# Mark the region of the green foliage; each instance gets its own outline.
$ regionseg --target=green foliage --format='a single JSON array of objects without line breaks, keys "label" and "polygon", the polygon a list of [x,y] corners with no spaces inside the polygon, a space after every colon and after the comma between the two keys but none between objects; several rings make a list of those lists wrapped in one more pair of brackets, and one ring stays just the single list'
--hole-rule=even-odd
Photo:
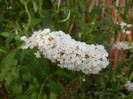
[{"label": "green foliage", "polygon": [[[99,5],[98,6],[94,5],[94,0],[91,0],[89,7],[86,0],[66,0],[68,5],[62,5],[62,0],[49,0],[0,0],[0,62],[0,98],[7,99],[5,98],[12,99],[54,99],[59,98],[63,90],[67,91],[69,90],[65,90],[65,86],[67,86],[69,82],[74,82],[73,80],[80,76],[84,77],[86,81],[82,85],[80,89],[78,85],[76,91],[73,92],[72,99],[126,99],[132,99],[133,95],[125,89],[124,85],[127,77],[131,81],[133,81],[133,75],[132,73],[133,69],[132,65],[133,55],[132,56],[133,51],[131,50],[129,61],[124,57],[124,51],[119,52],[122,59],[118,62],[115,70],[113,70],[111,65],[109,65],[107,69],[98,74],[94,75],[86,75],[80,72],[68,71],[68,70],[57,67],[57,65],[42,57],[38,59],[33,55],[35,49],[22,50],[21,48],[24,43],[20,39],[22,35],[30,36],[34,31],[38,30],[42,30],[45,28],[49,28],[52,30],[62,30],[65,32],[70,34],[74,39],[78,40],[83,41],[89,44],[100,44],[104,45],[107,50],[111,49],[112,45],[109,38],[117,39],[117,32],[121,32],[118,25],[116,28],[114,20],[112,20],[111,9],[110,7]],[[127,1],[125,8],[121,8],[111,4],[111,5],[117,8],[119,14],[123,20],[127,20],[126,15],[131,5],[132,1]],[[99,21],[99,17],[103,8],[106,8],[106,17]],[[121,70],[124,61],[125,66],[129,71],[127,75],[123,72]],[[85,18],[83,17],[82,13],[86,13],[85,17],[89,17],[89,23],[87,23]],[[118,10],[125,9],[123,14]],[[76,32],[75,32],[73,28],[76,28]],[[110,63],[113,61],[110,58]],[[77,27],[74,25],[77,24]]]}]

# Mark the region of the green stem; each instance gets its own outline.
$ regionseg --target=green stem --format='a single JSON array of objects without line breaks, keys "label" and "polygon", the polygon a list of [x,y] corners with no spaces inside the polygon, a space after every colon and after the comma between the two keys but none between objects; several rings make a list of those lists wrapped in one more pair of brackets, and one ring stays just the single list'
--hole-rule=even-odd
[{"label": "green stem", "polygon": [[6,53],[7,53],[5,50],[1,49],[0,50],[1,52]]},{"label": "green stem", "polygon": [[39,0],[39,11],[41,17],[42,15],[42,11],[43,1],[41,0]]},{"label": "green stem", "polygon": [[75,16],[74,15],[72,22],[71,26],[70,24],[69,34],[71,34],[72,29],[74,25],[75,20]]},{"label": "green stem", "polygon": [[49,77],[53,75],[51,74],[48,76],[47,76],[42,85],[39,93],[38,99],[41,99],[41,95],[45,84]]},{"label": "green stem", "polygon": [[29,18],[28,19],[28,25],[27,29],[28,31],[31,21],[31,16],[28,10],[28,8],[26,2],[24,0],[24,4],[26,12],[27,13]]}]

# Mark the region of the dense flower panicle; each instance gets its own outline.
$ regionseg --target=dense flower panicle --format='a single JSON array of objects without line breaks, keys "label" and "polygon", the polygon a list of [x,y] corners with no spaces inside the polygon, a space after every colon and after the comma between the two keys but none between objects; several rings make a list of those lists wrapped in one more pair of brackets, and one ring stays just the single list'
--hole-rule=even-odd
[{"label": "dense flower panicle", "polygon": [[59,66],[62,68],[66,68],[70,70],[79,71],[81,70],[83,73],[88,74],[96,74],[104,68],[106,68],[109,63],[108,59],[107,61],[108,54],[102,45],[87,45],[86,43],[78,41],[75,41],[75,40],[71,38],[71,36],[61,31],[56,31],[50,32],[50,29],[45,29],[42,31],[36,31],[30,36],[32,37],[26,38],[25,36],[21,37],[21,40],[24,40],[26,44],[21,48],[24,49],[37,47],[37,52],[33,54],[35,54],[37,58],[40,58],[42,54],[45,58],[46,58],[52,61],[52,62],[56,62],[58,66]]},{"label": "dense flower panicle", "polygon": [[118,42],[112,46],[114,47],[112,48],[117,48],[119,50],[124,49],[122,50],[127,50],[133,48],[133,44],[129,44],[128,42]]},{"label": "dense flower panicle", "polygon": [[128,91],[132,91],[133,93],[133,82],[127,81],[127,84],[126,82],[125,86]]}]

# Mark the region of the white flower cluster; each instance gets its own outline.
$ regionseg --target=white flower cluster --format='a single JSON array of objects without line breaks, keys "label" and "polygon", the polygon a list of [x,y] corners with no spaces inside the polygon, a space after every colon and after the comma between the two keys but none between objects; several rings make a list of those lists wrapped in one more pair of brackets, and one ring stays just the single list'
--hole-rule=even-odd
[{"label": "white flower cluster", "polygon": [[118,42],[112,46],[114,47],[112,48],[117,48],[119,50],[124,49],[122,50],[127,50],[133,48],[133,44],[130,45],[128,42]]},{"label": "white flower cluster", "polygon": [[133,82],[127,81],[127,84],[126,82],[125,86],[128,91],[132,91],[133,93]]},{"label": "white flower cluster", "polygon": [[[122,21],[120,24],[122,32],[126,34],[130,34],[130,31],[126,30],[126,27],[130,28],[131,26],[132,28],[132,24],[128,24]],[[118,24],[118,23],[117,22],[117,24]]]},{"label": "white flower cluster", "polygon": [[26,44],[26,45],[21,48],[24,49],[37,47],[37,52],[33,54],[35,54],[37,58],[40,58],[41,56],[42,55],[53,62],[58,63],[56,64],[62,68],[66,68],[70,70],[79,71],[81,70],[83,73],[88,74],[96,74],[104,68],[106,68],[109,63],[108,59],[107,61],[108,54],[102,45],[87,45],[86,43],[78,41],[75,41],[75,40],[71,38],[71,36],[61,31],[56,31],[50,32],[50,30],[49,29],[45,29],[42,31],[36,31],[30,36],[32,37],[26,38],[25,36],[21,37],[21,40],[24,40]]}]

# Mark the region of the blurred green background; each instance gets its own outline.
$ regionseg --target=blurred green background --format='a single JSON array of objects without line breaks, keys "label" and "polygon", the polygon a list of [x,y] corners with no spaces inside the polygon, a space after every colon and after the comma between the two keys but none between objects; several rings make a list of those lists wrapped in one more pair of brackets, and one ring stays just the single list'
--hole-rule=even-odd
[{"label": "blurred green background", "polygon": [[[132,0],[127,1],[124,7],[120,7],[115,5],[116,0],[112,1],[109,5],[103,5],[103,1],[96,6],[94,0],[89,0],[89,7],[88,5],[87,0],[0,0],[0,99],[62,99],[111,99],[133,99],[133,94],[125,89],[124,85],[127,78],[133,79],[132,70],[132,62],[133,56],[132,54],[133,50],[130,50],[130,58],[126,60],[125,56],[124,51],[120,51],[122,58],[118,63],[114,71],[111,64],[106,68],[108,69],[102,71],[98,74],[94,75],[86,75],[80,72],[70,71],[66,69],[61,69],[55,64],[44,58],[37,59],[33,54],[34,50],[29,49],[27,50],[22,50],[21,48],[24,42],[20,40],[21,36],[25,35],[28,37],[35,31],[39,30],[43,30],[45,28],[49,28],[53,31],[54,30],[61,30],[70,35],[76,40],[82,41],[88,44],[103,44],[108,52],[112,47],[113,41],[112,43],[110,38],[117,39],[118,32],[122,33],[119,25],[116,24],[117,15],[121,16],[122,20],[132,23],[127,16],[132,4]],[[128,72],[125,75],[125,72],[121,72],[121,68],[124,61],[125,65]],[[116,7],[114,8],[117,9],[117,13],[114,15],[114,19],[112,19],[112,7]],[[106,8],[104,15],[100,20],[101,12]],[[114,59],[109,58],[110,64]],[[86,19],[89,18],[89,21]],[[85,81],[82,80],[85,79]]]}]

